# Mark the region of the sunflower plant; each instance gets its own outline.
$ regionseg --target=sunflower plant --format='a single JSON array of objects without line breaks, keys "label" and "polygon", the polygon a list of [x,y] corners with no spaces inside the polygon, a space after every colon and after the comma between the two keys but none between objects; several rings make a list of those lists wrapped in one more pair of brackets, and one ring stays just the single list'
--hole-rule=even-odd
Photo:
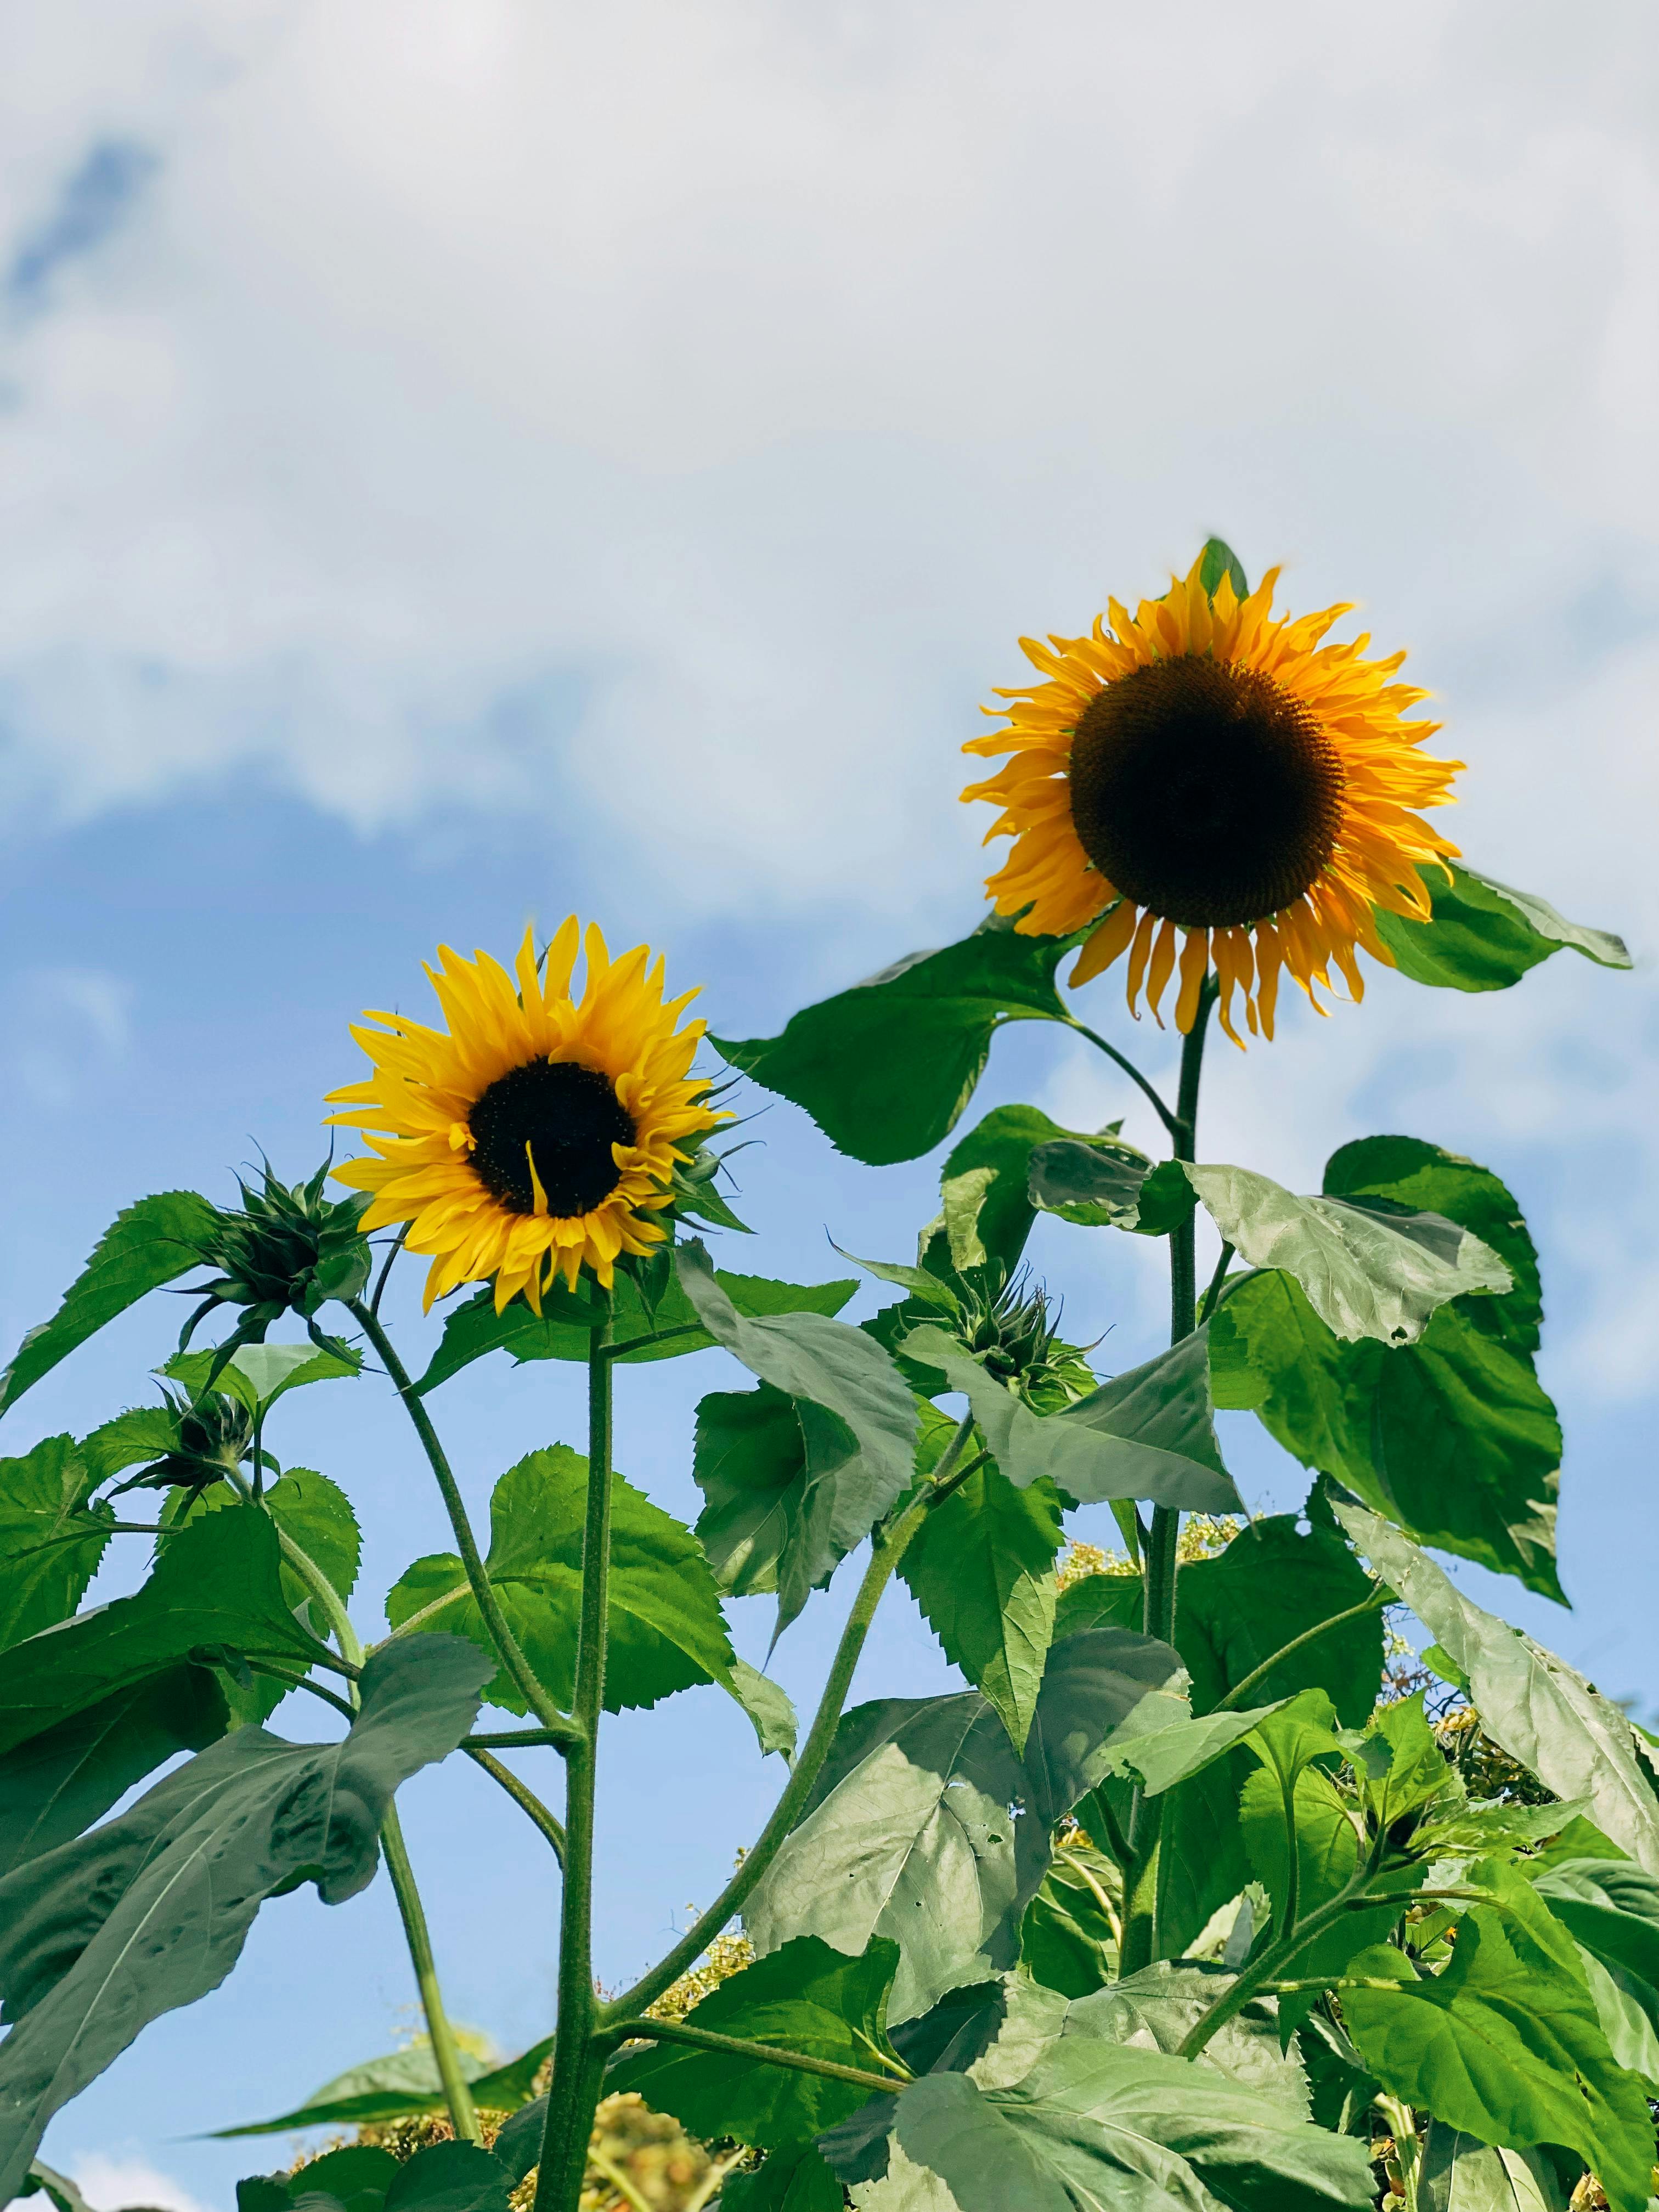
[{"label": "sunflower plant", "polygon": [[[1399,655],[1330,636],[1345,608],[1288,617],[1216,540],[1162,595],[1040,644],[972,752],[1006,757],[968,793],[1008,843],[974,932],[796,1013],[775,1037],[709,1038],[644,947],[617,957],[574,920],[512,961],[439,952],[434,1022],[380,1012],[354,1032],[370,1068],[327,1102],[363,1151],[290,1187],[270,1169],[231,1206],[169,1191],[129,1207],[0,1381],[0,1413],[115,1316],[164,1286],[194,1297],[185,1329],[140,1401],[0,1462],[0,2190],[77,2198],[38,2154],[52,2116],[159,2017],[223,1981],[257,1913],[305,1882],[342,1904],[387,1868],[426,2033],[229,2135],[362,2129],[358,2139],[240,2185],[238,2212],[482,2212],[646,2202],[595,2114],[654,2113],[710,2145],[684,2172],[730,2212],[1188,2212],[1650,2203],[1659,2078],[1659,1771],[1652,1738],[1563,1661],[1469,1600],[1433,1553],[1472,1559],[1553,1600],[1559,1428],[1534,1371],[1542,1316],[1537,1254],[1500,1176],[1419,1134],[1359,1136],[1302,1193],[1200,1149],[1200,1092],[1211,1018],[1240,1048],[1271,1043],[1286,977],[1316,1010],[1363,995],[1362,956],[1431,988],[1503,989],[1563,947],[1619,969],[1624,946],[1470,869],[1439,826],[1458,764],[1433,756]],[[736,1699],[781,1785],[722,1893],[624,1990],[595,1983],[592,1869],[611,1714],[690,1695]],[[415,1772],[459,1753],[546,1843],[545,1941],[557,1993],[543,2040],[495,2065],[451,2021],[396,1795]],[[895,1295],[861,1323],[842,1317],[858,1279],[801,1285],[723,1265],[742,1226],[720,1182],[738,1078],[801,1106],[844,1156],[877,1166],[947,1147],[915,1255],[855,1263]],[[369,1620],[352,1500],[334,1480],[277,1459],[286,1397],[325,1381],[386,1389],[430,1466],[454,1549],[411,1560]],[[1096,1234],[1079,1258],[1110,1273],[1128,1235],[1168,1249],[1169,1346],[1127,1373],[1065,1337],[1063,1305],[1026,1257],[1040,1214]],[[689,1454],[703,1510],[687,1527],[612,1464],[612,1398],[633,1364],[707,1353],[744,1373],[701,1398]],[[444,1440],[443,1386],[505,1352],[550,1402],[554,1438],[501,1474],[481,1539]],[[1067,1130],[1034,1105],[999,1105],[956,1134],[1003,1027],[1060,1024],[1100,1054],[1103,1127]],[[843,1626],[811,1716],[733,1649],[737,1601],[775,1601],[774,1644],[845,1566]],[[963,1686],[847,1705],[878,1607],[902,1583]],[[1252,1412],[1311,1478],[1302,1512],[1249,1516],[1223,1456],[1215,1411]],[[1121,1014],[1080,1018],[1068,994],[1120,971],[1129,1016],[1175,1021],[1173,1088],[1137,1063]],[[383,1301],[401,1255],[419,1256],[442,1334],[416,1375]],[[77,1611],[99,1567],[122,1543],[153,1547],[135,1594]],[[1153,1158],[1105,1117],[1139,1098],[1165,1140]],[[1072,1516],[1105,1505],[1115,1547],[1068,1540]],[[583,1371],[586,1408],[571,1434],[558,1363]],[[1391,1607],[1430,1639],[1407,1668]]]}]

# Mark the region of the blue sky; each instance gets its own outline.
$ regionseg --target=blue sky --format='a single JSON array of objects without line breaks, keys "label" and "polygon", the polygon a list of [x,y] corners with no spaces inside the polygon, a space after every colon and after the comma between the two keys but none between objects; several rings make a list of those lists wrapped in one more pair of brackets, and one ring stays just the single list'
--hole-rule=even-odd
[{"label": "blue sky", "polygon": [[[1615,0],[1569,44],[1541,5],[1134,9],[1109,0],[892,6],[352,1],[66,0],[51,11],[0,4],[0,1114],[12,1163],[0,1288],[6,1346],[43,1315],[118,1205],[178,1183],[220,1194],[258,1145],[295,1176],[321,1156],[320,1095],[358,1072],[344,1026],[366,1005],[419,1006],[434,943],[505,947],[573,909],[661,947],[720,1031],[763,1034],[799,1004],[976,919],[981,872],[956,750],[1028,632],[1085,625],[1106,597],[1153,590],[1217,528],[1298,608],[1352,598],[1382,647],[1406,643],[1468,769],[1455,831],[1474,862],[1631,939],[1638,972],[1614,977],[1564,955],[1512,992],[1470,1001],[1380,978],[1362,1009],[1290,1014],[1273,1048],[1215,1053],[1203,1149],[1308,1188],[1346,1137],[1406,1129],[1489,1162],[1516,1188],[1544,1253],[1547,1380],[1568,1426],[1560,1543],[1571,1614],[1464,1577],[1645,1711],[1659,1703],[1652,1612],[1659,888],[1653,866],[1659,484],[1650,393],[1659,319],[1658,32],[1648,10]],[[179,2138],[282,2106],[409,2026],[412,1994],[384,1883],[343,1910],[283,1899],[218,1996],[159,2026],[54,2125],[46,2155],[83,2174],[96,2204],[223,2205],[248,2154]],[[778,1785],[716,1692],[618,1725],[607,1759],[600,1970],[621,1978],[714,1889]],[[456,2011],[515,2049],[545,2027],[555,1910],[535,1837],[467,1771],[413,1784],[408,1820]],[[780,1104],[741,1163],[757,1272],[837,1273],[828,1243],[901,1256],[930,1207],[934,1166],[857,1170]],[[443,1527],[393,1411],[369,1382],[302,1394],[276,1448],[347,1483],[371,1532],[360,1618]],[[471,1498],[525,1449],[577,1434],[576,1377],[490,1363],[444,1394]],[[1127,1366],[1154,1345],[1161,1292],[1140,1246],[1046,1224],[1036,1251],[1079,1328]],[[178,1318],[157,1299],[40,1388],[9,1419],[9,1451],[128,1403]],[[713,1352],[626,1378],[618,1462],[688,1517],[690,1409],[730,1379]],[[1001,1040],[981,1102],[1029,1096],[1079,1127],[1139,1112],[1111,1071],[1030,1028]],[[914,1692],[942,1675],[903,1602],[879,1627],[860,1689]],[[805,1696],[846,1593],[839,1583],[780,1647],[779,1673]],[[1252,1499],[1291,1502],[1295,1474],[1240,1420],[1227,1440]],[[1169,1041],[1133,1030],[1109,978],[1085,994],[1086,1015],[1164,1066]],[[738,1632],[758,1658],[770,1624],[755,1601]]]}]

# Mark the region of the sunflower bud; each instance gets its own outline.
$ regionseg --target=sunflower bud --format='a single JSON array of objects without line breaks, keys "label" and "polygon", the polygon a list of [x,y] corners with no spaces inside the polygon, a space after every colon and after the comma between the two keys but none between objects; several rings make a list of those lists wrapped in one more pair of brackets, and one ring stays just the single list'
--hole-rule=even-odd
[{"label": "sunflower bud", "polygon": [[109,1494],[112,1497],[134,1488],[203,1490],[239,1468],[252,1449],[254,1421],[249,1408],[234,1397],[211,1390],[194,1400],[170,1390],[166,1393],[168,1407],[177,1423],[177,1440],[172,1450],[145,1467]]},{"label": "sunflower bud", "polygon": [[1052,1411],[1095,1386],[1078,1351],[1058,1338],[1060,1308],[1042,1285],[1032,1285],[1024,1269],[1010,1277],[1005,1267],[994,1264],[961,1277],[962,1316],[957,1334],[968,1350],[981,1359],[987,1370],[1041,1411]]},{"label": "sunflower bud", "polygon": [[323,1196],[327,1164],[307,1182],[287,1188],[265,1167],[261,1188],[242,1183],[243,1208],[222,1214],[203,1251],[204,1261],[222,1272],[200,1288],[202,1303],[191,1316],[180,1342],[187,1342],[196,1325],[219,1304],[245,1309],[238,1335],[253,1341],[285,1311],[291,1310],[310,1323],[325,1302],[356,1298],[368,1282],[371,1251],[358,1224],[368,1201],[357,1194],[338,1201]]}]

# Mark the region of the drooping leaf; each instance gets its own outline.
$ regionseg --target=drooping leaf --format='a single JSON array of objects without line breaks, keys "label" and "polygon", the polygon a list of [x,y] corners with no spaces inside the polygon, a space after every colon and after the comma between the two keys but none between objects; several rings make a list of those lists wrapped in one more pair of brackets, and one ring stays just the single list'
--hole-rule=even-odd
[{"label": "drooping leaf", "polygon": [[931,2075],[906,2091],[897,2105],[896,2141],[911,2160],[941,2176],[962,2212],[1079,2212],[1079,2208],[1124,2203],[1140,2212],[1188,2212],[1217,2204],[1247,2212],[1329,2212],[1332,2206],[1369,2207],[1373,2198],[1365,2148],[1299,2120],[1273,2098],[1238,2087],[1195,2062],[1085,2035],[1066,2036],[1012,2087],[986,2090],[963,2075]]},{"label": "drooping leaf", "polygon": [[1566,2203],[1547,2164],[1536,2151],[1493,2148],[1436,2120],[1429,2128],[1419,2181],[1419,2195],[1426,2212],[1566,2212]]},{"label": "drooping leaf", "polygon": [[893,1936],[903,1953],[889,2011],[896,2021],[925,2011],[944,1994],[1014,1963],[1019,1920],[1048,1869],[1050,1827],[1101,1778],[1115,1735],[1152,1701],[1156,1712],[1179,1711],[1173,1653],[1154,1640],[1103,1629],[1053,1647],[1023,1760],[1018,1759],[995,1711],[979,1692],[874,1702],[848,1713],[799,1823],[750,1899],[745,1923],[758,1951],[767,1953],[796,1936],[817,1935],[842,1951],[857,1952],[875,1935]]},{"label": "drooping leaf", "polygon": [[219,1218],[216,1209],[195,1193],[180,1191],[151,1195],[122,1212],[101,1239],[52,1318],[29,1332],[0,1381],[0,1413],[9,1410],[26,1390],[76,1348],[151,1290],[172,1281],[202,1262],[204,1248]]},{"label": "drooping leaf", "polygon": [[985,1695],[1002,1718],[1017,1752],[1024,1748],[1053,1634],[1057,1595],[1054,1563],[1061,1540],[1060,1502],[1052,1486],[1040,1479],[1023,1491],[1015,1489],[993,1462],[972,1474],[924,1520],[902,1557],[900,1571],[950,1659]]},{"label": "drooping leaf", "polygon": [[[687,2024],[702,2030],[784,2048],[866,2072],[899,2074],[885,2029],[887,1998],[899,1959],[894,1943],[877,1938],[852,1958],[809,1936],[788,1942],[717,1985],[687,2015]],[[636,2092],[653,2109],[672,2114],[693,2133],[707,2136],[726,2135],[765,2148],[807,2142],[857,2109],[871,2092],[830,2077],[665,2040],[621,2057],[608,2075],[607,2087],[617,2093]]]},{"label": "drooping leaf", "polygon": [[1588,1976],[1605,2033],[1620,2063],[1642,2074],[1653,2094],[1659,2094],[1659,1881],[1628,1863],[1599,1857],[1557,1863],[1535,1879],[1535,1890],[1601,1972]]},{"label": "drooping leaf", "polygon": [[1492,1891],[1493,1903],[1472,1905],[1460,1919],[1451,1959],[1440,1974],[1419,1980],[1400,1951],[1380,1947],[1352,1960],[1347,1972],[1364,1985],[1346,1984],[1341,1996],[1346,2026],[1367,2063],[1390,2094],[1431,2111],[1448,2125],[1511,2148],[1559,2142],[1575,2149],[1596,2172],[1615,2212],[1644,2212],[1653,2160],[1653,2130],[1639,2079],[1617,2066],[1601,2029],[1574,1942],[1523,1878],[1495,1860],[1474,1869],[1470,1884]]},{"label": "drooping leaf", "polygon": [[849,990],[796,1012],[776,1038],[710,1042],[730,1064],[805,1109],[839,1150],[868,1164],[889,1164],[926,1153],[953,1127],[983,1072],[996,1030],[1012,1020],[1066,1018],[1053,981],[1059,963],[1077,939],[1023,935],[994,915],[963,941],[939,951],[914,954]]},{"label": "drooping leaf", "polygon": [[[544,1295],[539,1318],[518,1297],[498,1316],[489,1285],[450,1311],[440,1346],[416,1387],[422,1395],[432,1390],[479,1358],[502,1349],[520,1363],[539,1359],[586,1362],[593,1328],[604,1318],[585,1277],[580,1292],[572,1292],[559,1280]],[[613,1340],[617,1364],[632,1364],[677,1358],[710,1346],[716,1340],[703,1326],[678,1281],[671,1276],[654,1306],[648,1306],[637,1279],[619,1272],[616,1279],[611,1318]],[[854,1279],[804,1286],[720,1271],[715,1278],[739,1313],[754,1317],[803,1311],[833,1316],[843,1308],[859,1286]]]},{"label": "drooping leaf", "polygon": [[105,1814],[131,1787],[180,1750],[200,1750],[223,1734],[229,1721],[224,1693],[210,1668],[184,1663],[131,1682],[110,1697],[27,1739],[0,1756],[0,1875],[77,1836]]},{"label": "drooping leaf", "polygon": [[1200,1334],[1053,1414],[1040,1417],[938,1327],[925,1324],[910,1331],[902,1347],[908,1358],[946,1375],[950,1388],[966,1395],[984,1441],[1002,1473],[1019,1490],[1046,1479],[1078,1504],[1134,1497],[1192,1511],[1224,1512],[1238,1505],[1237,1493],[1221,1462],[1212,1422],[1206,1338]]},{"label": "drooping leaf", "polygon": [[741,1659],[732,1659],[726,1685],[750,1717],[763,1756],[778,1753],[793,1765],[799,1732],[799,1718],[793,1700],[780,1684]]},{"label": "drooping leaf", "polygon": [[1561,1598],[1555,1565],[1555,1503],[1562,1438],[1553,1407],[1538,1384],[1530,1363],[1477,1323],[1472,1310],[1500,1302],[1474,1297],[1441,1309],[1417,1344],[1394,1349],[1370,1342],[1345,1346],[1329,1334],[1290,1278],[1268,1273],[1242,1284],[1212,1321],[1212,1370],[1219,1404],[1255,1410],[1273,1435],[1306,1466],[1330,1474],[1420,1540],[1516,1577],[1541,1595]]},{"label": "drooping leaf", "polygon": [[1628,1717],[1557,1656],[1464,1596],[1442,1569],[1405,1536],[1363,1507],[1339,1504],[1336,1514],[1360,1551],[1428,1629],[1467,1679],[1486,1734],[1563,1800],[1587,1799],[1597,1826],[1640,1866],[1659,1876],[1659,1804],[1638,1753]]},{"label": "drooping leaf", "polygon": [[816,2148],[809,2144],[799,2144],[772,2151],[757,2172],[732,2177],[723,2186],[720,2200],[722,2212],[842,2212],[846,2201],[841,2185]]},{"label": "drooping leaf", "polygon": [[319,1646],[289,1611],[280,1577],[277,1538],[270,1519],[257,1507],[240,1505],[209,1515],[166,1539],[151,1574],[138,1592],[34,1636],[9,1651],[0,1686],[0,1750],[6,1750],[142,1681],[175,1668],[198,1650],[226,1650],[278,1662],[303,1674],[319,1654]]},{"label": "drooping leaf", "polygon": [[1380,935],[1401,973],[1421,983],[1474,993],[1510,988],[1534,966],[1565,946],[1605,967],[1627,969],[1632,963],[1623,941],[1611,933],[1568,922],[1542,899],[1515,890],[1459,864],[1428,866],[1419,870],[1432,903],[1432,917],[1427,923],[1378,910],[1376,918]]},{"label": "drooping leaf", "polygon": [[222,1739],[159,1784],[116,1820],[19,1868],[0,1882],[0,1989],[12,2030],[0,2047],[0,2197],[15,2192],[50,2117],[124,2051],[147,2022],[215,1989],[234,1966],[260,1903],[303,1879],[313,1879],[325,1902],[337,1903],[365,1887],[375,1869],[380,1826],[395,1789],[422,1766],[448,1753],[472,1725],[487,1666],[462,1640],[433,1637],[383,1647],[363,1667],[361,1710],[343,1740],[323,1746],[291,1743],[251,1727]]},{"label": "drooping leaf", "polygon": [[[610,1711],[650,1705],[695,1684],[725,1680],[733,1656],[713,1577],[691,1533],[613,1470],[605,1705]],[[485,1566],[512,1628],[536,1673],[555,1698],[568,1705],[572,1696],[580,1596],[581,1557],[588,1473],[586,1458],[561,1445],[529,1454],[500,1477],[491,1499],[491,1542]],[[486,1651],[492,1648],[459,1558],[441,1553],[414,1563],[387,1595],[387,1618],[395,1629],[421,1615],[422,1625],[468,1637]],[[489,1701],[515,1713],[527,1709],[504,1668],[489,1685]]]},{"label": "drooping leaf", "polygon": [[1120,1139],[1085,1141],[1066,1139],[1045,1145],[1031,1154],[1029,1185],[1033,1200],[1043,1209],[1080,1226],[1114,1226],[1145,1236],[1162,1237],[1192,1218],[1198,1197],[1180,1162],[1154,1163]]},{"label": "drooping leaf", "polygon": [[1267,1177],[1237,1167],[1183,1164],[1185,1172],[1224,1237],[1251,1266],[1280,1270],[1295,1279],[1325,1326],[1346,1342],[1371,1339],[1392,1346],[1416,1342],[1435,1310],[1456,1297],[1511,1290],[1510,1273],[1491,1247],[1460,1224],[1432,1212],[1381,1212],[1344,1198],[1296,1196]]},{"label": "drooping leaf", "polygon": [[99,1565],[111,1534],[109,1511],[88,1506],[94,1481],[72,1437],[62,1435],[45,1438],[22,1457],[0,1460],[0,1650],[66,1619],[74,1611]]}]

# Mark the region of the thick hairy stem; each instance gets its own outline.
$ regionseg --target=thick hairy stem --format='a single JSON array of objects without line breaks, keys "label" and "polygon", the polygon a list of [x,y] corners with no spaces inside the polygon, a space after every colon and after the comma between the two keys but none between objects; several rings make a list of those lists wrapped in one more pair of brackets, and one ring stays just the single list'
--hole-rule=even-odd
[{"label": "thick hairy stem", "polygon": [[408,1413],[442,1495],[466,1577],[492,1641],[514,1682],[538,1721],[550,1731],[568,1733],[570,1724],[538,1680],[507,1624],[477,1549],[459,1489],[427,1411],[377,1316],[360,1300],[352,1300],[349,1309],[373,1345]]},{"label": "thick hairy stem", "polygon": [[604,1696],[608,1619],[611,1500],[612,1364],[608,1357],[610,1314],[591,1336],[588,1364],[589,1431],[587,1491],[573,1717],[585,1738],[566,1752],[568,1780],[556,2033],[536,2196],[537,2212],[577,2212],[604,2062],[604,2050],[594,2039],[600,2020],[592,1964],[592,1867],[597,1755]]},{"label": "thick hairy stem", "polygon": [[830,1752],[844,1702],[881,1597],[902,1555],[929,1510],[951,1491],[955,1464],[972,1426],[965,1419],[933,1475],[933,1487],[915,1498],[890,1529],[878,1538],[837,1647],[814,1718],[787,1786],[760,1835],[723,1891],[659,1964],[617,1999],[606,2017],[638,2014],[691,1966],[741,1907],[771,1863],[803,1809]]},{"label": "thick hairy stem", "polygon": [[[423,1908],[393,1802],[386,1808],[380,1830],[383,1849],[422,2005],[431,2045],[456,2136],[473,2142],[482,2140],[476,2110],[459,2059],[459,2051],[445,2008]],[[294,1540],[278,1528],[280,1552],[314,1597],[339,1645],[342,1658],[351,1668],[350,1703],[354,1711],[360,1700],[355,1676],[361,1668],[365,1653],[344,1602],[328,1577]]]}]

